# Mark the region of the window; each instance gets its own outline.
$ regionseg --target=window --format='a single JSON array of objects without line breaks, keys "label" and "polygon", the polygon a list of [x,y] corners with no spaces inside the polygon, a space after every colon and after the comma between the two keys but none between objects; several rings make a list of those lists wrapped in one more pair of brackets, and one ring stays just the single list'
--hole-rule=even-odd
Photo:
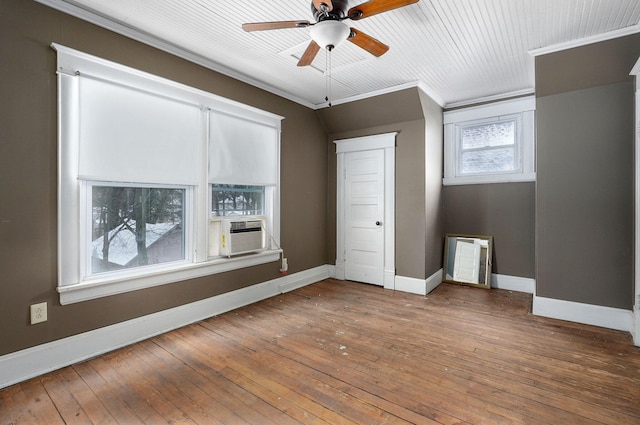
[{"label": "window", "polygon": [[106,186],[96,184],[91,186],[92,214],[90,275],[125,269],[185,260],[185,234],[184,227],[185,189],[152,187]]},{"label": "window", "polygon": [[244,216],[248,215],[253,216],[264,215],[265,211],[264,205],[265,193],[265,186],[231,185],[212,185],[212,193],[211,197],[212,201],[211,212],[212,217]]},{"label": "window", "polygon": [[520,167],[518,159],[517,140],[517,125],[518,119],[514,117],[489,122],[473,123],[458,126],[460,134],[457,138],[459,145],[458,165],[459,175],[465,175],[509,173],[518,171]]},{"label": "window", "polygon": [[456,184],[491,183],[514,181],[535,181],[534,160],[534,128],[533,117],[535,106],[533,97],[503,102],[453,111],[445,113],[445,185]]},{"label": "window", "polygon": [[[280,124],[282,117],[61,46],[53,44],[58,53],[59,126],[58,291],[63,304],[169,283],[279,260],[279,188]],[[219,256],[217,233],[212,232],[212,219],[219,221],[230,215],[259,215],[269,236],[266,249],[258,253],[231,258]]]}]

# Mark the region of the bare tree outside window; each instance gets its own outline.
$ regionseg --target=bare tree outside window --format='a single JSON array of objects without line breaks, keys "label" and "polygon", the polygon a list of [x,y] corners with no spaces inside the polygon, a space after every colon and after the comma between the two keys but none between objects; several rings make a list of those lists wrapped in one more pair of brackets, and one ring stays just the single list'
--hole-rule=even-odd
[{"label": "bare tree outside window", "polygon": [[183,221],[185,194],[185,189],[145,187],[96,186],[92,186],[92,261],[91,272],[98,273],[184,259],[184,240]]},{"label": "bare tree outside window", "polygon": [[211,214],[215,217],[238,216],[252,216],[264,214],[265,186],[223,185],[212,185],[212,198]]}]

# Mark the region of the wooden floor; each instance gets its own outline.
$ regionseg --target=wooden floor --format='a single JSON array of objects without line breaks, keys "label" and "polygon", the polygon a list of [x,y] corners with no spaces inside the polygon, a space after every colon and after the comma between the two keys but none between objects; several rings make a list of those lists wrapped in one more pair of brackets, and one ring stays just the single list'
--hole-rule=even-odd
[{"label": "wooden floor", "polygon": [[530,314],[531,295],[500,290],[489,290],[444,284],[425,297],[350,282],[327,280],[178,330],[5,389],[0,392],[0,424],[296,424],[640,424],[640,349],[633,346],[628,333],[535,317]]}]

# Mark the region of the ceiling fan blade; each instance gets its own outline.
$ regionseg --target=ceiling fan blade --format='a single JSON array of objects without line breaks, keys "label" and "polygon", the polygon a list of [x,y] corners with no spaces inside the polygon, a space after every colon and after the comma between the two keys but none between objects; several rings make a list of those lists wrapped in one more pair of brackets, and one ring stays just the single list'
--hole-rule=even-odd
[{"label": "ceiling fan blade", "polygon": [[372,0],[353,7],[348,11],[347,15],[350,19],[355,20],[363,19],[371,16],[415,3],[416,3],[420,0]]},{"label": "ceiling fan blade", "polygon": [[307,48],[298,62],[297,66],[307,66],[311,64],[321,47],[314,41],[312,39]]},{"label": "ceiling fan blade", "polygon": [[377,57],[381,56],[389,50],[389,46],[366,34],[351,27],[351,36],[347,39],[353,43]]},{"label": "ceiling fan blade", "polygon": [[301,28],[310,26],[312,24],[308,21],[302,20],[296,21],[284,21],[268,22],[250,23],[246,23],[242,25],[242,29],[247,32],[269,30],[279,29],[296,28]]},{"label": "ceiling fan blade", "polygon": [[333,10],[332,0],[312,0],[314,6],[317,11],[323,11],[323,6],[324,4],[327,10],[325,11],[329,12]]}]

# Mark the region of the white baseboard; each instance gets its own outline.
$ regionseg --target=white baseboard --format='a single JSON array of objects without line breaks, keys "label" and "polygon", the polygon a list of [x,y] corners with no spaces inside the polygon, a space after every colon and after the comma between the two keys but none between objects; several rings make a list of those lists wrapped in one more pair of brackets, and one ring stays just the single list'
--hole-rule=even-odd
[{"label": "white baseboard", "polygon": [[329,277],[332,278],[336,279],[337,277],[336,272],[337,274],[337,267],[334,265],[329,265],[331,264],[327,265],[327,266],[329,274]]},{"label": "white baseboard", "polygon": [[634,344],[634,345],[639,346],[640,346],[640,304],[636,304],[634,308],[634,329],[632,333]]},{"label": "white baseboard", "polygon": [[440,269],[433,274],[428,278],[426,280],[426,294],[428,294],[441,284],[443,281],[443,269]]},{"label": "white baseboard", "polygon": [[426,279],[420,279],[401,276],[395,276],[395,290],[423,295],[427,294],[434,290],[442,281],[442,269],[441,269]]},{"label": "white baseboard", "polygon": [[633,312],[628,310],[574,302],[534,296],[533,301],[533,314],[541,316],[608,328],[630,332],[633,330]]},{"label": "white baseboard", "polygon": [[491,286],[492,288],[509,290],[514,291],[535,294],[535,279],[507,275],[495,274],[491,274]]},{"label": "white baseboard", "polygon": [[326,265],[314,268],[195,302],[76,335],[8,354],[0,357],[0,389],[43,374],[96,356],[210,317],[224,313],[249,304],[320,281],[329,277],[329,269]]},{"label": "white baseboard", "polygon": [[395,270],[389,270],[385,269],[383,273],[383,287],[386,289],[392,289],[392,291],[395,287]]},{"label": "white baseboard", "polygon": [[396,276],[395,279],[394,290],[412,293],[422,295],[426,295],[426,280],[422,279],[400,276]]},{"label": "white baseboard", "polygon": [[[395,281],[395,290],[425,295],[429,293],[442,283],[442,277],[443,270],[441,269],[425,280],[400,276],[396,276]],[[491,274],[491,287],[494,288],[534,294],[535,292],[535,279],[514,276],[495,274]]]}]

